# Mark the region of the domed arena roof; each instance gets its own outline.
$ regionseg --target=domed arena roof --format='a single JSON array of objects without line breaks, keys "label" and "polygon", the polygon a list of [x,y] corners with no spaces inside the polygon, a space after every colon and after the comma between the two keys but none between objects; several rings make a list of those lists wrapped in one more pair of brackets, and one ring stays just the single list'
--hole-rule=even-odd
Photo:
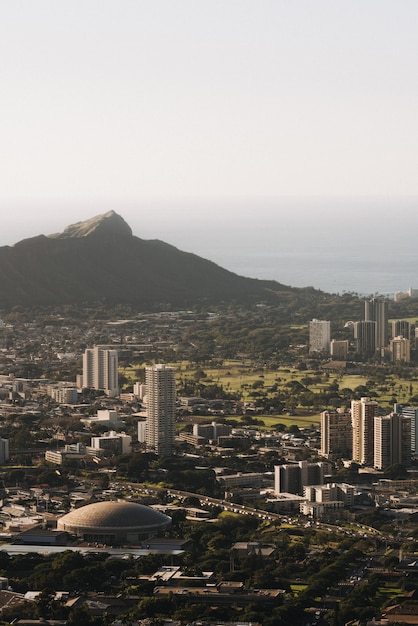
[{"label": "domed arena roof", "polygon": [[66,530],[79,535],[83,535],[88,539],[106,535],[107,542],[134,541],[143,539],[156,534],[171,524],[171,518],[162,513],[151,508],[137,503],[122,501],[106,501],[86,505],[72,511],[58,520],[57,529]]}]

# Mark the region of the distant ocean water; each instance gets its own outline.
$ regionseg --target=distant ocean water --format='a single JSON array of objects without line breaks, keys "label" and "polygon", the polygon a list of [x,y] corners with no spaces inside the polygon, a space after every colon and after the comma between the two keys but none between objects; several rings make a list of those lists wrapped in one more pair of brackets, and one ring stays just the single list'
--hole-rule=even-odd
[{"label": "distant ocean water", "polygon": [[418,288],[418,200],[414,198],[400,199],[316,199],[287,199],[215,203],[211,202],[154,207],[153,215],[132,226],[135,234],[145,239],[158,238],[183,250],[195,253],[241,275],[262,279],[274,279],[284,284],[296,287],[312,286],[330,293],[355,292],[361,295],[379,294],[392,295],[396,291],[405,291],[410,287]]}]

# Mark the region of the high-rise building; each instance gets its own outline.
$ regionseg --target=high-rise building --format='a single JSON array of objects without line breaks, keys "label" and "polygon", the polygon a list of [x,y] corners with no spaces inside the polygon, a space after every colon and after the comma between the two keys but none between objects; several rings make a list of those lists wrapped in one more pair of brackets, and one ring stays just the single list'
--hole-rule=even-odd
[{"label": "high-rise building", "polygon": [[395,413],[389,415],[385,416],[375,416],[374,423],[374,467],[380,470],[384,469],[392,465],[401,464],[406,466],[410,465],[411,455],[410,443],[411,439],[411,418]]},{"label": "high-rise building", "polygon": [[372,356],[376,350],[376,322],[372,321],[359,321],[354,323],[354,338],[356,345],[356,351],[365,356]]},{"label": "high-rise building", "polygon": [[375,348],[378,350],[388,346],[388,306],[386,301],[375,298],[374,297],[373,299],[365,301],[365,310],[364,321],[372,321],[376,322]]},{"label": "high-rise building", "polygon": [[314,319],[309,322],[309,353],[322,353],[329,354],[330,350],[331,333],[330,328],[330,321]]},{"label": "high-rise building", "polygon": [[401,336],[407,339],[410,339],[410,322],[407,320],[393,320],[392,323],[392,338]]},{"label": "high-rise building", "polygon": [[406,417],[410,417],[411,441],[411,451],[413,455],[418,455],[418,407],[410,406],[404,406],[395,402],[394,408],[394,412]]},{"label": "high-rise building", "polygon": [[0,464],[3,464],[9,460],[9,440],[7,439],[0,438]]},{"label": "high-rise building", "polygon": [[410,340],[401,336],[395,336],[390,342],[390,350],[393,363],[394,362],[410,362]]},{"label": "high-rise building", "polygon": [[174,453],[175,426],[176,408],[176,394],[175,369],[161,364],[150,367],[147,367],[145,372],[146,388],[146,402],[147,412],[146,435],[146,446],[148,450],[156,452],[158,455],[169,456]]},{"label": "high-rise building", "polygon": [[99,346],[95,346],[94,348],[85,350],[83,357],[83,387],[99,390],[103,390],[109,397],[114,397],[119,395],[118,378],[118,354],[117,350],[105,349]]},{"label": "high-rise building", "polygon": [[372,466],[374,462],[374,419],[377,414],[378,408],[378,403],[365,396],[359,400],[353,400],[351,404],[351,412],[353,432],[353,443],[352,460],[362,465]]},{"label": "high-rise building", "polygon": [[321,413],[321,447],[320,452],[322,456],[329,458],[338,457],[348,459],[352,457],[353,430],[351,412],[339,409],[336,411],[325,411]]}]

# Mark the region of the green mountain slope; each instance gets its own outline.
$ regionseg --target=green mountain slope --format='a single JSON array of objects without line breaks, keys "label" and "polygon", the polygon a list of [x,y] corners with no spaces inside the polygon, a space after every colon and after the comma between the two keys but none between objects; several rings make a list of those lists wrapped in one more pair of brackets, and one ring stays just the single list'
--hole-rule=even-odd
[{"label": "green mountain slope", "polygon": [[157,240],[143,240],[133,235],[131,230],[122,217],[112,211],[68,227],[61,233],[49,236],[40,236],[24,240],[11,247],[0,247],[0,306],[7,307],[18,305],[55,305],[71,303],[84,304],[104,303],[108,304],[123,303],[150,308],[163,304],[175,306],[186,306],[202,302],[237,302],[248,303],[260,300],[275,301],[286,293],[299,291],[272,281],[264,281],[242,277],[196,255],[183,252],[173,246]]}]

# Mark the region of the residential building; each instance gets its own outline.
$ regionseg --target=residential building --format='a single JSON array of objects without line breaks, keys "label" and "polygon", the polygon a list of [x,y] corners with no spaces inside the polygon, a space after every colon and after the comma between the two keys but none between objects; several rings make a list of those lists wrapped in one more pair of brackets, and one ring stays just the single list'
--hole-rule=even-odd
[{"label": "residential building", "polygon": [[406,417],[410,417],[411,429],[411,451],[413,455],[418,455],[418,407],[410,406],[404,406],[395,402],[394,408],[394,412]]},{"label": "residential building", "polygon": [[393,320],[392,323],[392,338],[400,336],[410,340],[410,334],[411,326],[409,320]]},{"label": "residential building", "polygon": [[51,397],[55,401],[60,404],[76,404],[78,400],[78,393],[75,387],[60,386],[56,387],[50,386],[48,388],[48,392]]},{"label": "residential building", "polygon": [[356,351],[366,357],[371,356],[376,352],[376,321],[359,321],[354,323],[354,338],[356,346]]},{"label": "residential building", "polygon": [[1,438],[0,439],[0,464],[2,464],[6,463],[9,459],[9,440]]},{"label": "residential building", "polygon": [[365,310],[364,321],[372,321],[376,322],[375,348],[379,350],[388,346],[388,306],[386,301],[377,298],[373,298],[370,300],[365,300]]},{"label": "residential building", "polygon": [[330,321],[314,319],[309,322],[309,353],[320,353],[329,354],[330,350],[331,333],[330,328]]},{"label": "residential building", "polygon": [[384,469],[392,465],[401,464],[407,466],[410,464],[411,456],[411,450],[410,446],[411,436],[411,422],[410,418],[396,413],[392,413],[386,416],[375,416],[374,421],[374,467],[380,470]]},{"label": "residential building", "polygon": [[410,340],[402,336],[395,336],[390,342],[390,350],[393,363],[394,362],[403,362],[410,363]]},{"label": "residential building", "polygon": [[378,408],[378,403],[363,396],[360,400],[353,400],[351,404],[351,410],[353,433],[353,446],[352,457],[354,461],[362,465],[372,466],[374,462],[374,419],[377,414]]},{"label": "residential building", "polygon": [[321,455],[327,458],[334,458],[339,457],[348,459],[352,457],[353,431],[351,413],[340,408],[335,411],[325,411],[321,413],[321,446],[320,451]]},{"label": "residential building", "polygon": [[119,395],[118,378],[118,354],[117,350],[102,348],[104,347],[96,346],[94,348],[85,350],[83,357],[83,387],[104,391],[109,397],[114,397]]},{"label": "residential building", "polygon": [[174,453],[175,424],[176,410],[176,392],[175,369],[162,364],[160,364],[146,368],[145,376],[146,378],[146,404],[147,414],[146,437],[146,446],[148,450],[155,451],[158,455],[169,456]]}]

